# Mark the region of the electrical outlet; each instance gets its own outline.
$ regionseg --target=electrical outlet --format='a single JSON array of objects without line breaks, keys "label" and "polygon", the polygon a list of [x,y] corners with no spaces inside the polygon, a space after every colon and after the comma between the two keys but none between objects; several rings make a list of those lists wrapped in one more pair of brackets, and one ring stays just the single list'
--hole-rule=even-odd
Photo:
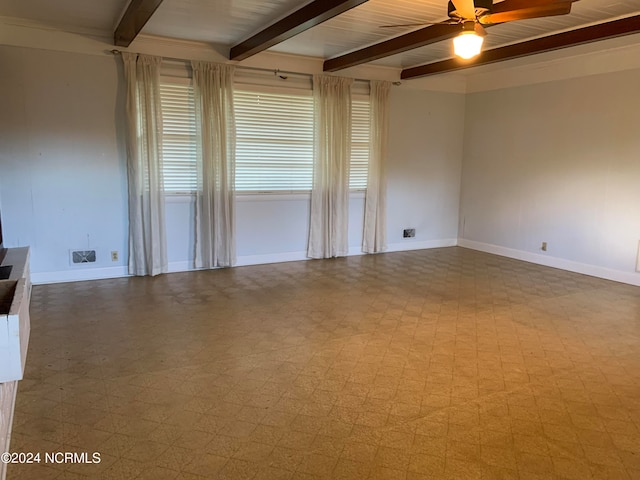
[{"label": "electrical outlet", "polygon": [[547,251],[547,242],[542,242],[541,249],[543,251]]},{"label": "electrical outlet", "polygon": [[119,260],[119,252],[117,251],[112,251],[111,254],[111,258],[112,262],[115,262]]},{"label": "electrical outlet", "polygon": [[415,237],[415,228],[408,228],[403,230],[403,238],[411,238]]}]

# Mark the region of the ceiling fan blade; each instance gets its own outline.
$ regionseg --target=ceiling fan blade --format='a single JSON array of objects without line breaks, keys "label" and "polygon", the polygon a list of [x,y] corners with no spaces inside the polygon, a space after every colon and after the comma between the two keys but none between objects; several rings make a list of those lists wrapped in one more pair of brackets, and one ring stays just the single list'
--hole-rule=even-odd
[{"label": "ceiling fan blade", "polygon": [[532,7],[485,15],[479,18],[480,23],[486,25],[490,24],[503,23],[511,21],[538,18],[542,17],[568,14],[571,10],[571,2],[561,3],[538,7]]},{"label": "ceiling fan blade", "polygon": [[480,23],[476,22],[475,22],[474,26],[474,30],[476,34],[483,37],[487,35],[487,33],[483,26]]},{"label": "ceiling fan blade", "polygon": [[493,5],[492,12],[493,14],[516,10],[520,10],[528,8],[543,7],[543,6],[554,5],[565,3],[572,3],[579,0],[504,0]]},{"label": "ceiling fan blade", "polygon": [[462,18],[467,19],[475,19],[475,6],[473,0],[451,0],[456,9],[456,11]]}]

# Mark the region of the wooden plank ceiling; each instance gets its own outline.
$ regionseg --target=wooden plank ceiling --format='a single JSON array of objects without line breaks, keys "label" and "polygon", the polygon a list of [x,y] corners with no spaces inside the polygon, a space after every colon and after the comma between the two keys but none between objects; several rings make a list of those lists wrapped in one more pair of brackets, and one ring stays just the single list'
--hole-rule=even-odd
[{"label": "wooden plank ceiling", "polygon": [[[381,28],[382,25],[436,23],[447,19],[447,0],[313,0],[305,2],[285,0],[102,0],[97,3],[84,0],[3,0],[0,4],[0,17],[26,20],[69,31],[92,30],[108,31],[116,45],[127,46],[140,34],[150,35],[215,44],[218,51],[227,49],[230,59],[240,61],[264,50],[324,58],[325,71],[337,71],[351,66],[370,62],[403,69],[402,78],[411,78],[495,62],[640,31],[640,0],[579,0],[572,4],[570,14],[498,24],[488,29],[482,54],[470,62],[461,62],[452,58],[451,38],[458,34],[447,25],[421,25]],[[563,0],[503,0],[523,6],[558,2]],[[494,10],[500,10],[500,2],[495,1]],[[601,23],[601,28],[590,28]]]}]

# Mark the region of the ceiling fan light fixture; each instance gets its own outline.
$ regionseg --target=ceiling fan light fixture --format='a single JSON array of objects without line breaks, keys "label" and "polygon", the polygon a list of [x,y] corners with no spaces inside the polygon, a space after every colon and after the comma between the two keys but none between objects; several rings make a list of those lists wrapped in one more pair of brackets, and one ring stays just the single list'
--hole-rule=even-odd
[{"label": "ceiling fan light fixture", "polygon": [[453,39],[454,49],[454,53],[458,56],[464,59],[469,59],[475,57],[480,53],[484,39],[483,37],[478,35],[472,31],[463,31],[462,33]]}]

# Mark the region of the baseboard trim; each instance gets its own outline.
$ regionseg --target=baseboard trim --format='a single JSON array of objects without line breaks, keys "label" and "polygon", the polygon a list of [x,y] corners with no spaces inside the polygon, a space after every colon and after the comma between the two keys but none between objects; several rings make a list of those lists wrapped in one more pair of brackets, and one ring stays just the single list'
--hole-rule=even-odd
[{"label": "baseboard trim", "polygon": [[306,252],[299,251],[297,252],[289,252],[273,254],[250,255],[240,256],[237,259],[236,266],[246,266],[286,262],[306,260],[310,259],[306,256]]},{"label": "baseboard trim", "polygon": [[[300,251],[296,252],[292,252],[273,254],[239,256],[237,260],[236,266],[245,266],[296,261],[310,260],[305,251]],[[389,244],[384,253],[426,249],[457,246],[457,239],[453,238],[443,239],[424,241],[414,241],[410,242]],[[348,256],[352,256],[365,255],[360,246],[350,246],[348,252]]]},{"label": "baseboard trim", "polygon": [[38,284],[61,283],[81,281],[101,279],[118,278],[128,276],[128,268],[125,266],[118,266],[116,267],[94,268],[81,268],[70,270],[47,272],[32,272],[31,275],[32,284],[38,285]]},{"label": "baseboard trim", "polygon": [[[573,261],[551,256],[538,254],[496,245],[464,239],[447,238],[434,240],[401,242],[389,244],[386,253],[458,246],[484,252],[587,275],[637,286],[640,286],[640,273],[625,272]],[[129,276],[127,265],[115,267],[80,269],[50,272],[35,272],[31,274],[33,284],[43,284],[71,282],[125,277]],[[246,266],[296,261],[309,260],[304,251],[271,254],[255,255],[239,256],[236,266]],[[170,262],[168,272],[173,273],[197,270],[190,261]],[[349,249],[349,256],[364,255],[358,245]]]},{"label": "baseboard trim", "polygon": [[636,286],[640,286],[640,274],[616,270],[589,264],[582,263],[551,256],[533,253],[492,244],[463,239],[458,239],[458,246],[484,252],[546,266],[605,279]]},{"label": "baseboard trim", "polygon": [[387,250],[384,252],[394,252],[429,249],[457,246],[458,242],[457,238],[448,238],[446,239],[440,239],[420,241],[408,241],[389,244]]},{"label": "baseboard trim", "polygon": [[168,269],[167,273],[176,273],[194,270],[199,270],[194,267],[194,260],[190,261],[170,262],[168,265]]},{"label": "baseboard trim", "polygon": [[[79,269],[49,272],[31,273],[32,283],[36,285],[116,278],[129,277],[127,265],[116,267]],[[246,266],[309,260],[305,251],[255,255],[238,256],[236,266]],[[423,241],[411,241],[389,244],[384,253],[427,249],[456,246],[458,240],[449,238]],[[192,261],[169,262],[168,273],[174,273],[198,270],[193,265]],[[354,246],[349,248],[348,256],[364,255],[360,246]]]}]

